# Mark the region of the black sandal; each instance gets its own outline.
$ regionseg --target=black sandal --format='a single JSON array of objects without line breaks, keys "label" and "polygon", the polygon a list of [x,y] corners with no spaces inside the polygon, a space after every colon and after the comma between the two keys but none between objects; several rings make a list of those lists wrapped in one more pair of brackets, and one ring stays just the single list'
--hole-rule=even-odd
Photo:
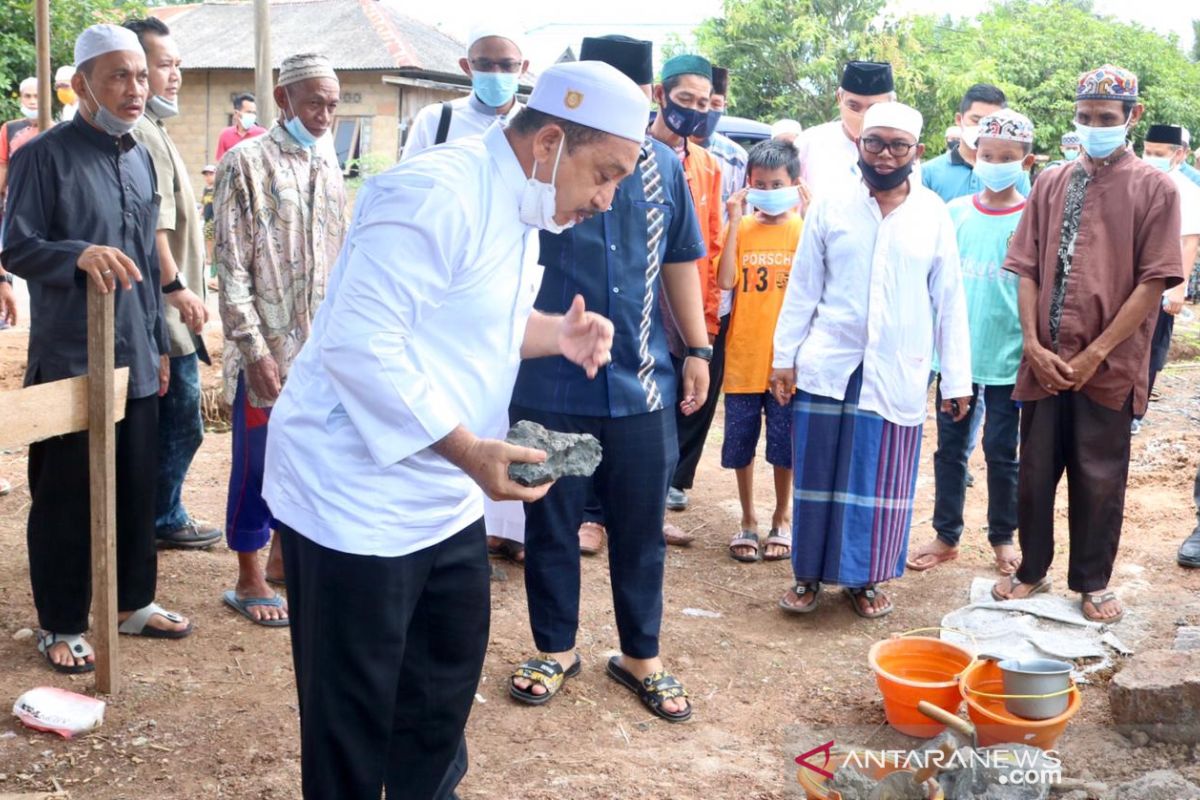
[{"label": "black sandal", "polygon": [[803,600],[805,595],[811,593],[813,596],[812,601],[802,606],[790,605],[786,600],[786,595],[780,598],[778,605],[784,612],[795,614],[807,614],[815,610],[817,606],[817,599],[821,590],[821,583],[817,581],[798,582],[790,589],[796,596],[798,600]]},{"label": "black sandal", "polygon": [[[577,676],[581,670],[581,659],[577,653],[574,663],[564,671],[562,665],[557,661],[544,656],[531,658],[522,663],[512,674],[512,679],[525,679],[531,681],[531,686],[523,690],[510,682],[510,696],[521,702],[532,705],[540,705],[549,701],[562,686],[566,679]],[[532,692],[533,685],[540,683],[548,690],[543,694],[536,694]]]},{"label": "black sandal", "polygon": [[525,548],[523,544],[507,539],[501,538],[499,544],[494,545],[489,545],[488,550],[490,556],[501,558],[509,561],[515,564],[524,565],[524,554]]},{"label": "black sandal", "polygon": [[643,704],[657,716],[671,723],[685,722],[692,716],[692,706],[690,702],[684,710],[679,712],[669,712],[662,708],[663,702],[670,699],[687,698],[688,694],[680,682],[670,673],[663,671],[654,673],[640,681],[620,664],[620,656],[612,656],[607,664],[606,671],[611,678],[637,695]]},{"label": "black sandal", "polygon": [[876,589],[875,584],[859,588],[847,588],[846,593],[852,608],[858,616],[867,619],[877,619],[889,614],[894,610],[894,606],[888,597],[889,606],[881,610],[869,612],[862,609],[859,599],[865,597],[872,605],[876,598],[883,594]]}]

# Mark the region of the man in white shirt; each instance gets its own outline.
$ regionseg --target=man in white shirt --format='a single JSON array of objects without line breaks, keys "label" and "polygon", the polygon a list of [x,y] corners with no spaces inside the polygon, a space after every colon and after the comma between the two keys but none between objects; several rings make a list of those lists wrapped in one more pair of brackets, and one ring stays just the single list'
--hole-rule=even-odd
[{"label": "man in white shirt", "polygon": [[809,128],[795,138],[794,143],[800,153],[803,180],[815,198],[835,190],[840,186],[856,183],[859,178],[857,141],[862,131],[864,115],[875,104],[895,99],[893,73],[889,62],[850,61],[846,64],[837,94],[839,119]]},{"label": "man in white shirt", "polygon": [[593,376],[610,359],[613,326],[585,309],[579,296],[564,317],[531,312],[538,282],[524,251],[531,228],[558,231],[609,208],[618,183],[636,167],[650,105],[638,87],[607,64],[584,62],[555,65],[542,75],[525,112],[510,126],[451,143],[370,180],[359,196],[351,228],[307,347],[303,350],[274,409],[266,458],[266,494],[283,542],[301,723],[304,798],[366,798],[449,798],[466,769],[464,729],[482,669],[488,634],[489,590],[482,498],[536,501],[549,487],[520,487],[507,476],[511,462],[542,460],[543,453],[476,436],[505,414],[520,360],[561,354]]},{"label": "man in white shirt", "polygon": [[421,109],[413,119],[401,159],[405,160],[435,145],[483,132],[499,119],[506,125],[521,108],[515,99],[519,81],[529,68],[529,62],[523,56],[519,36],[511,24],[501,23],[477,24],[470,32],[466,57],[459,59],[460,68],[471,78],[472,91],[469,95],[447,102],[431,104]]},{"label": "man in white shirt", "polygon": [[814,196],[775,333],[771,389],[778,402],[793,405],[795,507],[792,552],[795,585],[778,601],[784,612],[807,613],[815,609],[822,581],[845,586],[853,611],[872,619],[890,613],[893,604],[875,585],[903,574],[932,355],[936,351],[942,371],[943,410],[959,420],[966,415],[971,394],[970,341],[954,226],[943,202],[911,173],[924,148],[918,144],[923,121],[918,111],[897,102],[874,104],[864,115],[858,165],[862,178]]}]

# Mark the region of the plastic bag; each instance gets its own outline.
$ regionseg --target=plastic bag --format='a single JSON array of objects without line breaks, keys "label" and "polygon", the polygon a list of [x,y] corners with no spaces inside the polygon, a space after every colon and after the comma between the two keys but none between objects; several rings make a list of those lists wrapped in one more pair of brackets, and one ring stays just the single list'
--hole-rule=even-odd
[{"label": "plastic bag", "polygon": [[54,687],[40,687],[25,692],[14,703],[13,712],[24,725],[35,730],[55,733],[65,738],[92,731],[102,724],[106,703],[100,700]]}]

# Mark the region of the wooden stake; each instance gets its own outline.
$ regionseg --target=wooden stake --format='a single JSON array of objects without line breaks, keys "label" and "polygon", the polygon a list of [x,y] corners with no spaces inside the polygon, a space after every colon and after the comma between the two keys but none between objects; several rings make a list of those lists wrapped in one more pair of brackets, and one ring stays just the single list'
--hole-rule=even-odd
[{"label": "wooden stake", "polygon": [[88,341],[89,453],[92,583],[96,687],[99,692],[115,695],[120,689],[117,644],[116,554],[115,429],[114,371],[115,359],[114,332],[114,290],[103,294],[88,280]]},{"label": "wooden stake", "polygon": [[40,131],[48,131],[52,124],[52,79],[50,53],[49,0],[36,0],[35,16],[36,68],[38,90],[38,122]]},{"label": "wooden stake", "polygon": [[270,32],[270,0],[254,0],[255,16],[255,88],[257,117],[265,127],[269,127],[276,116],[276,111],[273,98],[274,81],[273,77]]}]

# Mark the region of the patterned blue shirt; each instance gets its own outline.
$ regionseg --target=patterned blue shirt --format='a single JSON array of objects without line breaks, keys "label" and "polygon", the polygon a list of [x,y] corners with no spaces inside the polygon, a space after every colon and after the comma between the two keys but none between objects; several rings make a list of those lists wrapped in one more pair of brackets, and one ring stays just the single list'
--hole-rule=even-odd
[{"label": "patterned blue shirt", "polygon": [[[976,176],[972,167],[961,157],[956,149],[951,149],[934,159],[921,164],[921,180],[924,186],[935,192],[947,203],[959,197],[976,195],[984,189],[982,181]],[[1017,189],[1021,195],[1027,197],[1031,190],[1031,185],[1028,170],[1018,180]]]},{"label": "patterned blue shirt", "polygon": [[[523,361],[514,390],[512,404],[546,411],[583,416],[622,417],[651,412],[647,389],[637,375],[642,362],[639,336],[643,314],[649,312],[648,351],[653,363],[649,373],[658,390],[663,407],[670,409],[676,398],[676,378],[668,350],[658,298],[662,283],[658,278],[647,281],[648,206],[640,167],[618,185],[610,211],[588,219],[561,234],[540,233],[540,263],[546,268],[535,308],[548,313],[565,313],[577,293],[583,295],[587,308],[612,320],[615,329],[611,363],[591,381],[579,367],[558,356]],[[671,148],[651,139],[643,148],[643,161],[652,146],[662,181],[664,228],[658,250],[663,264],[693,261],[706,253],[681,161]]]}]

